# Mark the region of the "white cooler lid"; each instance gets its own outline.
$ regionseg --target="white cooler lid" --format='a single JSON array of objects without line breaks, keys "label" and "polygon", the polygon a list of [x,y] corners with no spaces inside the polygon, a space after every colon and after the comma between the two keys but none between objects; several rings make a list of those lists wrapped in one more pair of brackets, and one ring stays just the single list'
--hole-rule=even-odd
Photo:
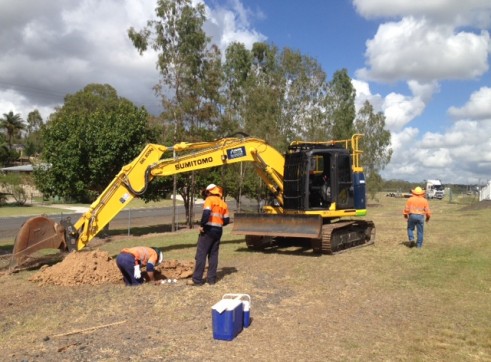
[{"label": "white cooler lid", "polygon": [[239,306],[242,302],[241,300],[235,299],[222,299],[211,308],[221,314],[222,313],[226,310],[229,311],[233,310]]}]

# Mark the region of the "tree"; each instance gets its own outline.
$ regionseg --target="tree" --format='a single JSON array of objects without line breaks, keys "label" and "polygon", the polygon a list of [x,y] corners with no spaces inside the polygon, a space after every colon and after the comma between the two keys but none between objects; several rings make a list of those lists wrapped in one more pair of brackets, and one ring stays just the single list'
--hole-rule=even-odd
[{"label": "tree", "polygon": [[366,100],[364,104],[358,113],[355,124],[356,132],[364,135],[360,142],[360,146],[363,151],[362,158],[362,163],[364,168],[371,197],[374,198],[377,191],[382,190],[383,182],[380,173],[390,161],[392,153],[390,146],[391,135],[389,131],[385,129],[385,116],[380,112],[375,114],[372,105]]},{"label": "tree", "polygon": [[281,121],[280,132],[285,135],[289,144],[292,140],[305,139],[311,141],[320,141],[329,139],[327,132],[329,128],[328,119],[325,113],[325,100],[327,92],[327,86],[326,75],[317,61],[310,57],[303,55],[297,51],[293,51],[288,48],[284,48],[280,55],[279,63],[283,80],[282,84],[281,109]]},{"label": "tree", "polygon": [[16,205],[24,205],[27,200],[27,192],[23,185],[27,185],[31,183],[28,177],[24,177],[19,174],[14,173],[10,173],[4,175],[0,174],[0,187],[4,190],[14,198]]},{"label": "tree", "polygon": [[6,130],[9,148],[12,149],[13,141],[15,137],[19,136],[21,131],[25,129],[25,125],[23,120],[20,114],[15,114],[11,111],[8,113],[3,113],[4,118],[1,119],[0,127]]},{"label": "tree", "polygon": [[41,153],[42,149],[41,129],[44,125],[43,120],[38,110],[36,109],[29,113],[27,119],[27,132],[24,140],[25,152],[25,156],[35,156]]},{"label": "tree", "polygon": [[[216,137],[215,131],[219,122],[219,91],[221,84],[220,76],[221,72],[220,55],[217,47],[209,46],[209,40],[203,29],[205,18],[205,8],[203,3],[193,6],[191,0],[159,0],[156,9],[157,20],[148,20],[146,27],[139,31],[131,27],[128,31],[128,35],[137,49],[141,54],[150,47],[158,53],[157,66],[161,75],[161,79],[155,87],[157,94],[161,96],[164,110],[162,118],[173,125],[173,142],[198,139],[205,140]],[[178,176],[187,180],[181,188],[177,190],[178,177],[174,176],[174,196],[178,191],[183,198],[188,216],[192,214],[191,209],[195,186],[194,173]],[[175,202],[174,204],[173,230],[175,226]],[[190,226],[193,220],[187,219]]]},{"label": "tree", "polygon": [[29,113],[27,119],[27,134],[28,136],[34,132],[39,131],[43,125],[43,121],[42,117],[37,109],[35,109],[35,110]]},{"label": "tree", "polygon": [[332,129],[331,131],[332,139],[350,139],[354,132],[354,123],[356,115],[355,102],[356,93],[346,69],[343,69],[334,73],[332,81],[329,84],[329,98],[327,106],[329,115],[332,122]]},{"label": "tree", "polygon": [[0,165],[5,166],[3,165],[7,165],[10,159],[10,149],[5,136],[3,133],[0,133]]},{"label": "tree", "polygon": [[226,50],[225,61],[223,65],[223,72],[224,114],[223,121],[221,126],[224,131],[229,130],[244,130],[244,117],[246,104],[245,99],[247,88],[247,84],[252,68],[252,57],[251,52],[246,49],[244,44],[235,42],[229,45]]},{"label": "tree", "polygon": [[102,192],[124,165],[130,162],[139,154],[146,143],[148,134],[147,123],[148,114],[144,108],[138,108],[126,99],[118,96],[116,91],[110,85],[91,84],[75,94],[66,96],[64,105],[54,113],[42,131],[44,145],[43,158],[48,167],[40,168],[35,172],[36,185],[41,192],[48,196],[61,196],[71,200],[82,202],[91,202]]}]

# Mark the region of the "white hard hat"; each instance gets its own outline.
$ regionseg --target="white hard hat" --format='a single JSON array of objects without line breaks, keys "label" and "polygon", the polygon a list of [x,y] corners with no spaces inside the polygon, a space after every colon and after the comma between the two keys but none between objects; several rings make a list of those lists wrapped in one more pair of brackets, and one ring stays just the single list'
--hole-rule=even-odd
[{"label": "white hard hat", "polygon": [[214,189],[216,187],[218,187],[216,185],[212,183],[213,184],[209,184],[206,188],[207,191]]}]

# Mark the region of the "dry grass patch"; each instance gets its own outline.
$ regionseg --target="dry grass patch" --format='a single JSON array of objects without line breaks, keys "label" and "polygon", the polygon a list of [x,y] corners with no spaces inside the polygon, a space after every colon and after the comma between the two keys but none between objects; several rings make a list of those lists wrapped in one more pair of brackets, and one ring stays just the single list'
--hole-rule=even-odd
[{"label": "dry grass patch", "polygon": [[[183,284],[126,288],[121,284],[40,287],[28,280],[36,271],[0,276],[0,352],[7,360],[78,361],[94,360],[109,361],[140,359],[154,360],[219,361],[239,360],[324,361],[370,360],[385,361],[491,361],[491,245],[487,230],[491,213],[491,208],[461,210],[464,206],[443,201],[431,201],[434,216],[426,229],[424,249],[418,250],[406,247],[405,221],[402,216],[405,199],[381,198],[378,205],[369,209],[369,218],[377,225],[377,237],[375,245],[332,256],[313,256],[311,251],[293,246],[262,252],[248,251],[242,238],[230,234],[227,227],[220,250],[219,281],[215,286],[188,287]],[[252,298],[252,324],[230,343],[212,339],[211,307],[224,293],[249,293]],[[132,237],[117,236],[96,245],[113,257],[124,247],[139,245],[159,246],[167,259],[186,260],[194,258],[197,230]],[[87,333],[54,338],[55,334],[123,321],[127,322]]]}]

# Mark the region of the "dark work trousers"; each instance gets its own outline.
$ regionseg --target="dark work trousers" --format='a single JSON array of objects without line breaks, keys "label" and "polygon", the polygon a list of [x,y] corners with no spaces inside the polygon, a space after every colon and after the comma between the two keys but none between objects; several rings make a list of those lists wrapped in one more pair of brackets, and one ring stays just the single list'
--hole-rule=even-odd
[{"label": "dark work trousers", "polygon": [[222,233],[220,228],[220,232],[207,231],[199,236],[195,259],[196,263],[192,279],[197,284],[204,284],[203,275],[206,264],[206,259],[208,256],[208,266],[207,279],[208,283],[213,284],[216,282],[217,276],[218,259],[220,240]]},{"label": "dark work trousers", "polygon": [[137,280],[134,276],[135,257],[131,254],[127,253],[120,253],[116,259],[116,263],[123,276],[124,283],[128,286],[132,286],[141,285],[143,281],[143,278]]}]

